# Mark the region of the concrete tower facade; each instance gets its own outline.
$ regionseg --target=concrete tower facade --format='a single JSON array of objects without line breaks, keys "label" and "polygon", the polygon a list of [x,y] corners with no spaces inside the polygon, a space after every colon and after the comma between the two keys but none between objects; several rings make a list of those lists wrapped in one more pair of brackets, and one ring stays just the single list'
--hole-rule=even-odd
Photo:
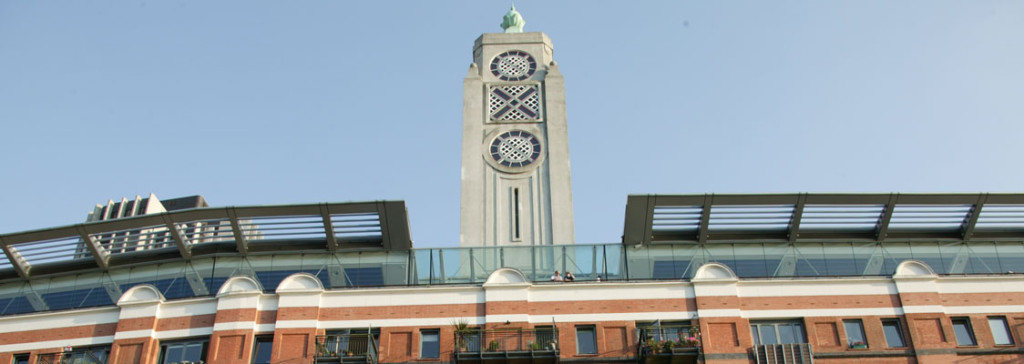
[{"label": "concrete tower facade", "polygon": [[513,8],[505,17],[505,33],[483,34],[475,42],[473,51],[474,61],[464,81],[460,242],[462,246],[500,246],[570,244],[574,242],[574,229],[568,144],[564,80],[554,60],[551,40],[541,32],[520,33],[524,21]]}]

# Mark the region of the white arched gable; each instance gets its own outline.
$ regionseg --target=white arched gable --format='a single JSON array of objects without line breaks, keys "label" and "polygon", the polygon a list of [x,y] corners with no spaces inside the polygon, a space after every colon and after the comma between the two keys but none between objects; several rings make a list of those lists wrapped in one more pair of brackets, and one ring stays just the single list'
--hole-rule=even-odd
[{"label": "white arched gable", "polygon": [[491,273],[483,285],[485,286],[504,285],[519,285],[530,284],[530,282],[522,272],[514,268],[501,268]]},{"label": "white arched gable", "polygon": [[738,279],[734,272],[727,266],[720,263],[710,262],[699,267],[696,271],[692,281],[711,281],[738,280]]},{"label": "white arched gable", "polygon": [[263,291],[261,284],[253,278],[248,276],[234,276],[225,281],[220,288],[217,295],[219,296],[228,294],[239,293],[259,293]]},{"label": "white arched gable", "polygon": [[145,303],[158,303],[164,301],[164,297],[155,286],[148,284],[142,284],[133,287],[124,292],[117,302],[118,305]]},{"label": "white arched gable", "polygon": [[282,280],[275,292],[298,292],[323,291],[324,287],[318,278],[312,274],[299,272],[291,275]]},{"label": "white arched gable", "polygon": [[905,260],[898,265],[893,276],[895,278],[933,278],[938,276],[931,267],[922,261],[916,260]]}]

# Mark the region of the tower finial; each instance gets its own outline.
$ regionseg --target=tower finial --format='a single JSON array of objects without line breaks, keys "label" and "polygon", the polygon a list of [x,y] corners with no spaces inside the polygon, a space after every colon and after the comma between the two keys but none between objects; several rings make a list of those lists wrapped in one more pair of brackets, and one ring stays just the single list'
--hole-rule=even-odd
[{"label": "tower finial", "polygon": [[505,33],[519,33],[523,32],[523,27],[526,23],[526,22],[519,12],[515,10],[514,2],[510,9],[504,16],[501,25]]}]

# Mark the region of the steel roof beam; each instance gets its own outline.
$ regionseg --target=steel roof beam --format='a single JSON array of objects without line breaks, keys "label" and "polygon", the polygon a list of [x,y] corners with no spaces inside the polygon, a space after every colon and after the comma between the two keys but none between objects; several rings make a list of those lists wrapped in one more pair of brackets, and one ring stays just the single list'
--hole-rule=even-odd
[{"label": "steel roof beam", "polygon": [[230,207],[225,209],[229,220],[236,243],[236,248],[241,255],[244,256],[248,254],[248,242],[241,227],[235,207]]},{"label": "steel roof beam", "polygon": [[714,201],[714,195],[705,195],[702,204],[702,210],[698,230],[698,242],[703,243],[710,239],[710,234],[709,227],[711,211]]},{"label": "steel roof beam", "polygon": [[807,194],[800,194],[794,207],[791,217],[788,229],[788,237],[790,242],[796,242],[799,237],[799,230],[804,208],[807,198]]},{"label": "steel roof beam", "polygon": [[108,251],[97,242],[87,230],[84,225],[77,225],[82,240],[93,256],[98,266],[105,271],[109,269],[109,263],[110,255]]},{"label": "steel roof beam", "polygon": [[15,247],[4,242],[3,239],[0,239],[0,246],[2,246],[4,252],[9,261],[20,277],[24,279],[28,279],[31,266],[27,260],[19,253]]},{"label": "steel roof beam", "polygon": [[987,196],[986,194],[979,194],[976,201],[972,206],[961,226],[961,240],[970,240],[974,233],[975,227],[977,223],[983,207],[986,202]]},{"label": "steel roof beam", "polygon": [[165,222],[165,225],[173,238],[181,256],[186,260],[190,260],[192,256],[189,243],[178,227],[178,223],[173,220],[170,215],[164,215],[163,218]]},{"label": "steel roof beam", "polygon": [[896,204],[900,196],[894,193],[895,194],[890,194],[889,198],[878,221],[875,236],[875,240],[880,242],[885,240],[888,234],[888,230],[894,210]]},{"label": "steel roof beam", "polygon": [[320,204],[320,214],[322,218],[324,226],[326,237],[327,247],[329,251],[337,251],[339,247],[339,244],[334,231],[333,224],[331,217],[330,206],[327,204]]}]

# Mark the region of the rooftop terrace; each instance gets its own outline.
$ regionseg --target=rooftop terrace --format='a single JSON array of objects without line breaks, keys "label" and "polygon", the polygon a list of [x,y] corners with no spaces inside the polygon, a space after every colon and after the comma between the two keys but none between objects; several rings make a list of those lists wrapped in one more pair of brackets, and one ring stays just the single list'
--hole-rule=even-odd
[{"label": "rooftop terrace", "polygon": [[254,276],[266,292],[273,292],[282,279],[298,271],[313,274],[329,289],[389,286],[417,286],[483,283],[492,271],[505,267],[516,268],[535,282],[546,282],[554,270],[573,272],[579,281],[689,280],[700,265],[713,261],[727,265],[741,278],[889,276],[903,259],[923,260],[941,275],[1024,273],[1024,195],[798,195],[629,196],[623,240],[619,243],[510,247],[412,249],[404,203],[399,201],[195,209],[2,235],[0,242],[9,261],[0,265],[0,315],[113,305],[127,288],[140,284],[153,284],[169,299],[212,296],[230,276]]}]

